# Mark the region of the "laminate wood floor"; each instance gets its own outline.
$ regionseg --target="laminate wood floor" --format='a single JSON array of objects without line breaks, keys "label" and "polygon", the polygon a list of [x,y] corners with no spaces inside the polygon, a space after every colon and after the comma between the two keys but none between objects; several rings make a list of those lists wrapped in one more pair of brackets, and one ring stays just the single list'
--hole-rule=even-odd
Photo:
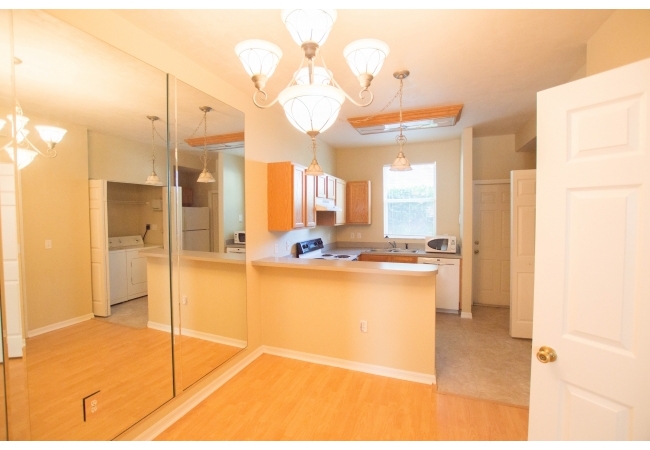
[{"label": "laminate wood floor", "polygon": [[436,386],[427,385],[357,372],[264,354],[243,370],[191,411],[158,436],[157,440],[523,440],[527,438],[528,409],[457,396],[438,394]]}]

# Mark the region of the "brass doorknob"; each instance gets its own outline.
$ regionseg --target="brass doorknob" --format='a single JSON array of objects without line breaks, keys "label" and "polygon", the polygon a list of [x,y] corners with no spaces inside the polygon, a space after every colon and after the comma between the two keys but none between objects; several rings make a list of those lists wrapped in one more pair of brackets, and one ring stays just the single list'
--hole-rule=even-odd
[{"label": "brass doorknob", "polygon": [[537,358],[540,362],[545,363],[553,362],[557,360],[557,355],[555,351],[551,348],[546,346],[542,346],[537,353]]},{"label": "brass doorknob", "polygon": [[477,254],[479,253],[479,250],[475,250],[474,253]]}]

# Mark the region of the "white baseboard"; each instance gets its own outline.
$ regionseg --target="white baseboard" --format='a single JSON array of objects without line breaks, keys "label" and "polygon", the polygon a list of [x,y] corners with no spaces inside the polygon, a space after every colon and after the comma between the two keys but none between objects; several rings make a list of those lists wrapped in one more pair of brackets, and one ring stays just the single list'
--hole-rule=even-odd
[{"label": "white baseboard", "polygon": [[139,441],[145,441],[152,440],[185,415],[238,373],[263,354],[263,347],[259,347],[250,354],[234,365],[220,376],[198,392],[187,399],[180,405],[148,429],[133,439]]},{"label": "white baseboard", "polygon": [[28,338],[43,334],[49,332],[64,328],[94,318],[94,314],[90,313],[85,315],[70,319],[50,325],[32,330],[27,333]]},{"label": "white baseboard", "polygon": [[377,375],[425,384],[436,384],[436,379],[435,375],[408,371],[382,366],[373,365],[359,362],[335,358],[274,347],[264,346],[264,353],[318,364],[330,366]]},{"label": "white baseboard", "polygon": [[[177,335],[181,334],[185,336],[192,337],[204,340],[221,344],[241,348],[245,348],[247,345],[247,341],[239,340],[233,338],[197,331],[185,328],[181,328],[179,334],[179,327],[174,327],[174,334]],[[169,332],[170,326],[165,324],[148,321],[147,327],[160,331]]]},{"label": "white baseboard", "polygon": [[461,312],[461,319],[472,319],[472,313],[470,312]]}]

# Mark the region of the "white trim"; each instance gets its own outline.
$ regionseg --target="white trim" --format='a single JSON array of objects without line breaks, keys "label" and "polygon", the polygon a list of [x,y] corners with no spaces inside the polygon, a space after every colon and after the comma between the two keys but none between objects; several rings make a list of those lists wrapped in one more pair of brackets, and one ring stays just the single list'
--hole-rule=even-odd
[{"label": "white trim", "polygon": [[510,180],[508,179],[494,179],[492,180],[474,180],[473,183],[475,185],[482,185],[501,184],[510,184]]},{"label": "white trim", "polygon": [[470,312],[461,312],[461,319],[472,319],[472,313]]},{"label": "white trim", "polygon": [[[245,348],[247,345],[247,341],[240,340],[218,335],[197,331],[185,328],[181,328],[179,333],[178,327],[174,327],[174,334],[177,335],[181,334],[185,336],[192,337],[208,341],[230,346],[241,348]],[[146,327],[161,331],[169,332],[170,326],[168,325],[149,321]]]},{"label": "white trim", "polygon": [[11,358],[20,358],[24,357],[23,348],[25,345],[25,340],[20,336],[10,336],[12,335],[6,337],[8,357]]},{"label": "white trim", "polygon": [[209,384],[187,399],[172,411],[132,440],[136,441],[147,441],[152,440],[194,408],[256,359],[264,353],[262,345],[238,362]]},{"label": "white trim", "polygon": [[27,337],[29,338],[46,333],[60,329],[79,323],[89,320],[94,318],[94,314],[90,313],[85,315],[63,321],[50,325],[32,330],[27,332]]},{"label": "white trim", "polygon": [[382,366],[373,365],[354,361],[346,360],[308,353],[274,347],[264,346],[264,353],[318,364],[336,367],[361,372],[425,384],[436,384],[436,375],[408,371]]}]

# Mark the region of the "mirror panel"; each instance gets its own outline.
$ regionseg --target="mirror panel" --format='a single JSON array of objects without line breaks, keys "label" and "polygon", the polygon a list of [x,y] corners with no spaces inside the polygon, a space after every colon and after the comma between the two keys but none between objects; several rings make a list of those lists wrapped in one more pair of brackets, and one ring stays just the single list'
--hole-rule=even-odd
[{"label": "mirror panel", "polygon": [[[175,341],[177,386],[181,389],[187,388],[247,346],[246,301],[246,275],[245,254],[231,251],[245,251],[245,245],[234,243],[234,232],[245,230],[244,204],[244,114],[180,80],[173,80],[173,96],[173,127],[172,138],[176,151],[175,168],[176,230],[175,234],[177,249],[180,255],[178,270],[175,277],[174,304],[180,330]],[[205,169],[216,181],[207,183],[197,181]]]},{"label": "mirror panel", "polygon": [[[168,198],[166,74],[40,11],[13,11],[14,52],[23,63],[15,65],[16,97],[28,121],[29,139],[40,152],[29,165],[16,172],[18,189],[16,196],[21,253],[18,288],[23,314],[17,322],[26,345],[8,356],[20,362],[19,369],[10,374],[10,439],[55,440],[103,440],[113,438],[174,396],[171,327],[149,328],[147,291],[148,257],[140,256],[140,248],[112,247],[113,239],[145,235],[143,244],[160,247],[155,263],[169,271],[170,258],[162,247],[168,222],[165,206]],[[57,126],[68,130],[52,153],[33,125]],[[152,169],[152,151],[163,186],[143,186]],[[170,316],[170,289],[160,295]],[[0,165],[11,165],[11,160],[2,154]],[[160,117],[153,130],[149,115]],[[5,263],[5,284],[9,274]]]}]

